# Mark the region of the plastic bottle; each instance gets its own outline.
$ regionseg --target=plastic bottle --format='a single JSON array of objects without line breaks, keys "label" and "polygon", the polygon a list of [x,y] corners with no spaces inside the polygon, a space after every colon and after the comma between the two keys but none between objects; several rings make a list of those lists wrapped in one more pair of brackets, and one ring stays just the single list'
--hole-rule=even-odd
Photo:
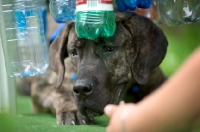
[{"label": "plastic bottle", "polygon": [[46,70],[49,64],[48,54],[48,50],[46,40],[44,33],[43,24],[40,6],[39,8],[38,0],[0,0],[0,32],[5,59],[5,63],[7,71],[7,73],[11,76],[21,77],[32,76],[44,73]]},{"label": "plastic bottle", "polygon": [[152,0],[116,0],[116,3],[119,11],[131,10],[132,11],[136,9],[137,7],[142,8],[149,8],[151,6],[152,2]]},{"label": "plastic bottle", "polygon": [[110,37],[114,35],[116,28],[116,24],[114,15],[113,8],[112,0],[77,0],[76,12],[76,22],[75,27],[78,37],[93,40],[98,37]]},{"label": "plastic bottle", "polygon": [[[17,95],[16,93],[15,78],[9,77],[6,72],[6,68],[4,64],[5,60],[4,61],[4,57],[1,41],[1,36],[0,39],[0,65],[1,63],[0,68],[0,114],[5,113],[16,114],[17,112],[16,95]],[[1,132],[2,130],[2,125],[1,127]],[[1,119],[2,121],[2,118]]]},{"label": "plastic bottle", "polygon": [[76,0],[49,0],[50,2],[49,6],[51,15],[57,23],[65,23],[72,20],[75,20],[76,14]]},{"label": "plastic bottle", "polygon": [[44,33],[46,36],[47,30],[47,1],[45,0],[38,0],[40,8],[41,8],[43,21],[44,29]]},{"label": "plastic bottle", "polygon": [[161,20],[162,22],[167,24],[168,25],[173,25],[188,24],[192,22],[195,22],[200,21],[200,0],[159,0],[158,3]]}]

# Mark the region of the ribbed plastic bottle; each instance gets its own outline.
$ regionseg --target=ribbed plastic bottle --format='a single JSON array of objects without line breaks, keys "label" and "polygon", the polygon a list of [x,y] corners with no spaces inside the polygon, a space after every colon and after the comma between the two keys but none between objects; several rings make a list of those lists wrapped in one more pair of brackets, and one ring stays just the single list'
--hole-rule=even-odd
[{"label": "ribbed plastic bottle", "polygon": [[76,0],[49,0],[50,2],[49,7],[51,15],[57,23],[64,23],[68,22],[72,20],[75,20],[76,14]]},{"label": "ribbed plastic bottle", "polygon": [[78,37],[93,40],[98,37],[110,37],[114,35],[116,28],[116,24],[113,9],[113,5],[112,0],[77,0],[76,3],[76,22],[75,27]]},{"label": "ribbed plastic bottle", "polygon": [[119,11],[123,11],[130,10],[132,11],[136,9],[137,7],[142,8],[149,8],[151,6],[152,2],[152,0],[116,0],[116,3]]},{"label": "ribbed plastic bottle", "polygon": [[33,76],[44,73],[49,65],[48,50],[47,44],[46,42],[46,38],[44,34],[43,20],[42,18],[41,9],[38,3],[38,0],[14,0],[10,1],[4,0],[0,0],[0,32],[5,59],[5,63],[7,72],[10,76],[23,77],[29,76]]},{"label": "ribbed plastic bottle", "polygon": [[175,25],[188,24],[194,22],[200,21],[200,0],[158,0],[158,3],[161,20],[162,22],[167,24],[168,25]]}]

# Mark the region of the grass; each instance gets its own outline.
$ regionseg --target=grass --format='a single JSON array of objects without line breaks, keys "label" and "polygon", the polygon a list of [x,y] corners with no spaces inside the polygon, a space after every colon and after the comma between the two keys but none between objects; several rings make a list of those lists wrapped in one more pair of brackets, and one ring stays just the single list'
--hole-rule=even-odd
[{"label": "grass", "polygon": [[[35,114],[31,113],[31,104],[30,97],[24,96],[17,96],[17,104],[18,110],[17,115],[6,115],[0,114],[0,132],[56,132],[54,131],[61,132],[79,132],[77,131],[86,132],[105,132],[105,128],[109,121],[107,117],[103,116],[95,118],[96,123],[94,125],[66,126],[58,126],[56,123],[55,117],[52,115],[47,113]],[[174,27],[161,26],[161,27],[166,35],[169,42],[169,44],[167,54],[161,65],[161,67],[169,78],[178,68],[191,53],[199,46],[200,42],[200,23],[193,23],[195,24],[185,25]]]},{"label": "grass", "polygon": [[95,118],[95,124],[93,125],[87,125],[71,126],[70,125],[66,126],[60,126],[56,124],[56,122],[55,118],[52,114],[44,113],[37,114],[31,113],[31,103],[30,97],[26,96],[18,96],[17,98],[18,114],[16,115],[0,115],[0,131],[3,132],[38,132],[36,131],[45,132],[45,131],[52,132],[58,131],[61,132],[75,132],[79,131],[84,132],[104,132],[105,130],[105,128],[108,123],[108,118],[105,116],[103,116]]},{"label": "grass", "polygon": [[184,25],[173,27],[161,26],[164,32],[167,37],[169,43],[168,48],[168,50],[166,56],[161,65],[162,70],[163,69],[167,76],[171,76],[185,60],[200,44],[200,23],[192,23],[194,24]]}]

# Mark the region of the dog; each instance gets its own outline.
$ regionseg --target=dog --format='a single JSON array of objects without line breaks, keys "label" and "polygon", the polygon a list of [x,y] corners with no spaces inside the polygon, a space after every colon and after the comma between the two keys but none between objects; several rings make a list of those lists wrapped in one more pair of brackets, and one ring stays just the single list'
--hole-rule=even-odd
[{"label": "dog", "polygon": [[[116,23],[117,25],[115,34],[113,37],[105,38],[100,37],[94,40],[89,40],[77,37],[75,30],[75,22],[68,22],[65,27],[61,32],[55,41],[51,44],[49,52],[50,56],[50,63],[51,67],[43,76],[35,77],[31,83],[31,92],[33,108],[33,112],[52,112],[56,117],[57,123],[62,125],[67,124],[90,124],[94,122],[93,117],[102,115],[104,107],[108,104],[116,104],[126,96],[127,92],[130,96],[132,101],[138,102],[161,85],[166,79],[164,74],[159,67],[159,65],[164,58],[167,51],[168,42],[162,30],[158,27],[149,19],[131,12],[115,12]],[[134,86],[138,87],[137,92],[130,92]],[[77,76],[73,80],[72,78],[73,74]]]}]

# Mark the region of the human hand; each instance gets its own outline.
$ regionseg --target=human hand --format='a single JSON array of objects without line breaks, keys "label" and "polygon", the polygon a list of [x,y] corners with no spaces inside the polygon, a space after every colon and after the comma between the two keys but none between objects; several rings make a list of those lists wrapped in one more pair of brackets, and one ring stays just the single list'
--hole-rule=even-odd
[{"label": "human hand", "polygon": [[127,104],[120,104],[119,106],[115,105],[108,105],[104,108],[104,112],[110,119],[109,125],[107,126],[106,131],[107,132],[126,132],[130,131],[131,128],[130,127],[129,128],[130,124],[129,122],[126,122],[126,118],[130,115],[128,114],[132,114],[135,108],[135,104],[131,103]]}]

